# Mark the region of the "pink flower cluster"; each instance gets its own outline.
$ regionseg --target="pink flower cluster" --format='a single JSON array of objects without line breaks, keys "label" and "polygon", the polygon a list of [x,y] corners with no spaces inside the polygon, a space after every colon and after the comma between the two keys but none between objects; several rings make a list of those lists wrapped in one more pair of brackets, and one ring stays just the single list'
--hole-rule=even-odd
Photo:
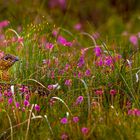
[{"label": "pink flower cluster", "polygon": [[3,20],[5,21],[1,21],[0,24],[0,29],[8,26],[10,22],[7,20]]},{"label": "pink flower cluster", "polygon": [[140,110],[135,108],[136,109],[132,109],[128,110],[128,115],[133,116],[140,116]]}]

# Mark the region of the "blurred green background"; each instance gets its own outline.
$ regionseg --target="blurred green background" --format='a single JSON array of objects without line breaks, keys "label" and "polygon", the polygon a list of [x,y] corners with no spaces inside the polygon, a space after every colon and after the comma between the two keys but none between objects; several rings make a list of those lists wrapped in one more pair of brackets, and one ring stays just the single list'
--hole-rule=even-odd
[{"label": "blurred green background", "polygon": [[132,32],[136,32],[136,31],[140,30],[140,1],[138,0],[97,0],[43,0],[0,0],[0,21],[5,20],[9,20],[11,24],[13,27],[30,23],[39,23],[43,21],[44,19],[51,23],[55,24],[58,26],[62,26],[68,29],[74,28],[75,24],[76,24],[80,23],[85,31],[89,31],[92,29],[91,28],[96,31],[102,31],[104,32],[113,34],[120,33],[125,30],[128,30]]}]

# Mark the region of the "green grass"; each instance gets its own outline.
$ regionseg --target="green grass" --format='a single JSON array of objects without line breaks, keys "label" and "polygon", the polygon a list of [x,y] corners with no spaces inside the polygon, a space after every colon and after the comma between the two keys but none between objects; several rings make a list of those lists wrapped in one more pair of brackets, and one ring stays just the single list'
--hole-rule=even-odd
[{"label": "green grass", "polygon": [[[8,101],[9,97],[0,97],[4,99],[0,103],[0,139],[23,140],[31,139],[36,140],[61,139],[62,134],[66,134],[69,139],[82,140],[80,139],[117,140],[133,140],[131,139],[139,140],[140,138],[139,132],[140,126],[139,127],[140,118],[136,115],[128,115],[128,110],[140,107],[139,98],[140,89],[139,82],[136,81],[136,74],[139,70],[139,48],[135,48],[129,41],[129,36],[125,36],[120,35],[112,40],[110,35],[107,40],[104,35],[95,41],[93,37],[88,33],[72,32],[59,26],[59,34],[66,38],[70,42],[74,42],[72,47],[67,47],[58,43],[56,37],[52,36],[52,30],[57,29],[55,26],[44,21],[44,22],[36,25],[32,24],[23,27],[23,29],[20,33],[16,33],[16,30],[11,28],[3,30],[2,34],[5,34],[6,40],[10,40],[7,46],[3,46],[2,50],[7,53],[11,53],[19,57],[20,61],[15,64],[11,69],[11,74],[12,80],[10,84],[14,84],[15,91],[15,95],[13,95],[13,102],[9,106]],[[30,106],[23,111],[25,97],[20,96],[21,93],[17,86],[18,84],[25,85],[32,89],[32,87],[38,89],[39,86],[48,91],[48,85],[57,84],[61,85],[59,89],[55,89],[51,91],[47,98],[46,97],[38,96],[35,92],[37,91],[32,91],[29,102],[30,102]],[[112,64],[113,68],[108,66],[97,66],[97,61],[101,58],[96,56],[93,50],[97,43],[101,48],[103,57],[114,58],[118,53],[122,56],[119,60]],[[77,65],[81,56],[81,49],[88,48],[84,56],[85,62],[83,66],[79,68]],[[44,43],[46,41],[54,44],[54,48],[51,51],[45,48]],[[22,43],[10,41],[14,38],[22,37],[23,41]],[[76,101],[79,96],[83,96],[84,100],[78,105],[76,105]],[[68,120],[68,124],[61,124],[61,119],[65,116]],[[82,127],[87,127],[89,131],[85,135],[81,132]],[[116,89],[116,95],[112,97],[109,93],[111,89]],[[71,86],[65,85],[65,81],[69,79],[73,82]],[[79,116],[79,122],[75,123],[72,120],[74,116]],[[40,111],[36,111],[34,108],[35,103],[40,106]],[[91,72],[90,76],[85,76],[85,73],[88,68]],[[97,90],[103,90],[103,95],[96,95]],[[15,103],[17,100],[20,104],[20,108],[15,108]],[[43,60],[49,60],[51,64],[43,64]],[[127,60],[132,61],[132,66],[127,65]],[[53,105],[50,104],[51,100],[55,101]],[[129,102],[132,104],[129,108],[127,104]],[[3,95],[5,91],[1,91]]]}]

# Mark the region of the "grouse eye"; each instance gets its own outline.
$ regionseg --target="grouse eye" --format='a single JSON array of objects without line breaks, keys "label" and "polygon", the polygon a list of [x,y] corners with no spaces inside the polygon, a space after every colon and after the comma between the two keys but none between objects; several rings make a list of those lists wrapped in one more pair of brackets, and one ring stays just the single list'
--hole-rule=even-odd
[{"label": "grouse eye", "polygon": [[10,60],[10,57],[5,57],[4,60]]}]

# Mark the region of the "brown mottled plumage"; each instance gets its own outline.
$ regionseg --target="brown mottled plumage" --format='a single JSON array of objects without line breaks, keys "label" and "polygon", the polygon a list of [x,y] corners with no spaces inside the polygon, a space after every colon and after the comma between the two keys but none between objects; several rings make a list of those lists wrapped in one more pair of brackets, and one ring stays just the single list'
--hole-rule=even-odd
[{"label": "brown mottled plumage", "polygon": [[9,73],[8,71],[11,66],[17,61],[19,60],[18,57],[15,56],[10,54],[8,54],[4,55],[1,59],[0,57],[0,80],[7,81],[9,81],[10,78]]}]

